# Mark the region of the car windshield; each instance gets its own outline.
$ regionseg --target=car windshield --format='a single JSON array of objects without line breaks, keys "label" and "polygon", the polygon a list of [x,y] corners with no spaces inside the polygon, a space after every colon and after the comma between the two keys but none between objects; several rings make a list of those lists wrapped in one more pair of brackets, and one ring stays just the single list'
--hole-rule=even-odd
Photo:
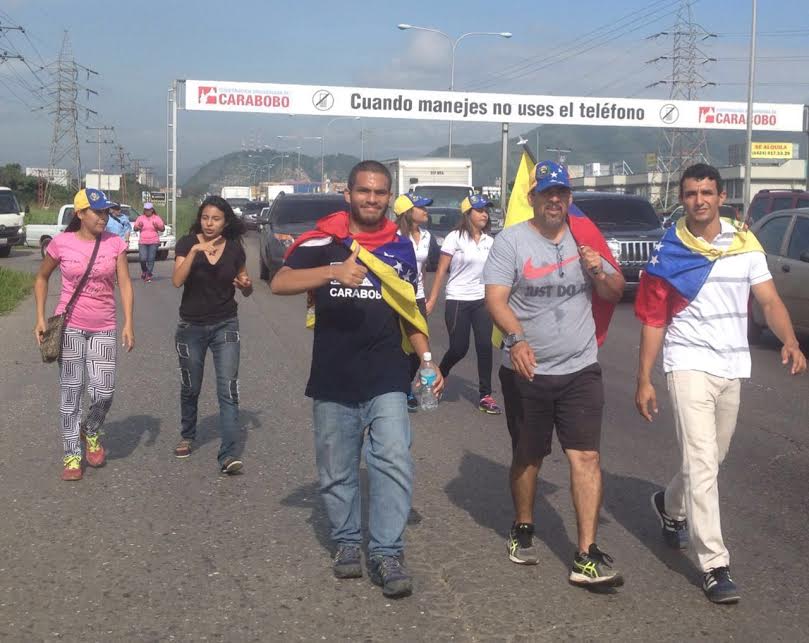
[{"label": "car windshield", "polygon": [[230,204],[232,208],[239,208],[251,202],[246,198],[230,198],[225,200]]},{"label": "car windshield", "polygon": [[625,228],[629,227],[652,230],[660,227],[660,222],[650,203],[637,199],[599,198],[583,198],[577,201],[574,196],[574,203],[595,223],[599,226],[608,228],[619,227]]},{"label": "car windshield", "polygon": [[0,195],[0,214],[19,214],[21,210],[20,211],[19,205],[13,193],[7,192],[2,192]]},{"label": "car windshield", "polygon": [[432,207],[454,208],[458,208],[462,200],[471,193],[470,188],[463,186],[423,186],[415,185],[412,191],[413,193],[433,199]]},{"label": "car windshield", "polygon": [[271,216],[275,225],[312,223],[327,215],[344,209],[346,205],[344,200],[336,198],[330,199],[281,199],[276,201],[272,210]]},{"label": "car windshield", "polygon": [[429,221],[426,227],[431,230],[438,232],[448,232],[455,228],[461,216],[460,211],[456,210],[440,209],[436,210],[428,206]]}]

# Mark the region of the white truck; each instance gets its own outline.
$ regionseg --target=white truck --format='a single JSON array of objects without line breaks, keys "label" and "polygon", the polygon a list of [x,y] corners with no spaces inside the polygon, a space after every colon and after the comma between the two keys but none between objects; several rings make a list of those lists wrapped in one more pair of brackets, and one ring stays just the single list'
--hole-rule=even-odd
[{"label": "white truck", "polygon": [[24,212],[19,203],[14,193],[10,188],[4,187],[0,187],[0,258],[4,258],[9,256],[14,245],[22,245],[24,242]]},{"label": "white truck", "polygon": [[[25,246],[35,248],[39,247],[43,257],[50,242],[56,235],[64,231],[74,215],[74,205],[65,203],[59,210],[54,224],[33,224],[25,226]],[[164,260],[168,258],[169,251],[176,246],[176,238],[170,225],[166,225],[164,231],[160,233],[157,260]],[[133,231],[130,236],[127,253],[137,253],[139,249],[139,235],[138,231]],[[122,214],[127,215],[133,222],[137,215],[128,205],[121,204]]]},{"label": "white truck", "polygon": [[394,159],[382,162],[391,173],[394,197],[404,193],[413,192],[433,199],[433,207],[457,208],[461,200],[473,192],[472,161],[467,158],[428,158],[415,159]]},{"label": "white truck", "polygon": [[271,202],[282,192],[288,194],[292,194],[294,191],[294,186],[289,184],[268,184],[267,187],[267,201]]},{"label": "white truck", "polygon": [[220,196],[227,200],[235,198],[251,200],[252,196],[252,188],[249,186],[222,186]]}]

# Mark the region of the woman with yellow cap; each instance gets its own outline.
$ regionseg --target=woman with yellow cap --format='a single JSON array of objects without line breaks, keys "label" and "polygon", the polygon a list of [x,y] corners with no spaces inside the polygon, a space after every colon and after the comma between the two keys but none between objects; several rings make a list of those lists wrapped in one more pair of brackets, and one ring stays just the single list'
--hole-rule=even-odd
[{"label": "woman with yellow cap", "polygon": [[[432,204],[432,199],[414,194],[402,194],[394,201],[393,210],[397,218],[400,236],[410,239],[415,251],[418,272],[416,301],[420,311],[426,317],[426,309],[423,271],[425,262],[428,258],[431,241],[430,231],[419,227],[428,222],[429,216],[425,207]],[[412,382],[420,366],[420,360],[418,354],[411,354],[410,381]],[[407,405],[410,412],[418,411],[419,403],[412,390],[407,397]]]},{"label": "woman with yellow cap", "polygon": [[479,390],[479,410],[492,415],[500,414],[501,410],[491,395],[492,346],[491,339],[493,323],[485,306],[485,287],[481,279],[484,266],[493,243],[493,237],[488,234],[491,225],[488,210],[492,203],[481,194],[472,194],[461,201],[460,208],[462,215],[455,229],[447,235],[441,247],[441,253],[431,292],[426,304],[427,314],[431,313],[437,301],[444,277],[449,273],[446,289],[445,320],[449,337],[449,348],[438,366],[445,380],[450,371],[467,353],[470,341],[470,333],[474,334],[475,346],[478,364]]}]

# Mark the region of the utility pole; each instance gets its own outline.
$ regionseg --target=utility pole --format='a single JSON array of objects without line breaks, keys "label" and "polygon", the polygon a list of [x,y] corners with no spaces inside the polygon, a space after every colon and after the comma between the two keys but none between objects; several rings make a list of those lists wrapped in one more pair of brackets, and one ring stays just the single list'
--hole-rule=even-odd
[{"label": "utility pole", "polygon": [[45,90],[52,100],[49,113],[55,116],[49,156],[47,181],[44,192],[43,205],[49,207],[52,196],[52,178],[58,165],[66,158],[72,161],[72,179],[68,183],[68,189],[79,189],[82,184],[81,159],[77,128],[80,112],[85,116],[97,113],[78,102],[79,90],[84,90],[88,99],[91,95],[98,95],[95,91],[79,84],[77,80],[80,72],[84,72],[87,80],[93,75],[97,75],[96,71],[78,64],[73,58],[69,35],[65,32],[58,60],[47,67],[52,75],[52,80]]},{"label": "utility pole", "polygon": [[[664,36],[671,38],[672,47],[670,55],[659,56],[648,63],[671,62],[671,75],[646,87],[669,85],[669,100],[697,101],[699,90],[717,84],[708,80],[702,75],[700,68],[716,59],[707,56],[700,48],[700,43],[717,36],[706,31],[693,21],[692,6],[695,0],[681,0],[673,28],[648,37],[654,39]],[[710,162],[705,130],[683,129],[664,129],[658,153],[658,170],[664,174],[664,191],[660,198],[661,207],[666,211],[677,198],[672,184],[678,184],[680,173],[691,164],[698,162]]]},{"label": "utility pole", "polygon": [[116,146],[117,152],[117,156],[121,177],[121,186],[120,190],[119,201],[124,203],[128,203],[126,172],[128,164],[127,154],[125,152],[123,146],[119,144]]},{"label": "utility pole", "polygon": [[[564,164],[566,160],[567,156],[565,156],[573,151],[571,149],[553,148],[546,148],[546,152],[557,153],[557,159],[559,164]],[[537,153],[539,153],[539,149],[537,149]]]},{"label": "utility pole", "polygon": [[102,173],[101,164],[101,154],[102,144],[115,144],[114,140],[102,139],[102,131],[113,131],[115,127],[105,126],[99,126],[95,127],[85,126],[87,130],[95,130],[97,133],[97,141],[86,140],[87,143],[97,142],[97,148],[98,154],[97,158],[98,162],[97,171],[98,180],[97,189],[102,191],[101,182],[101,177]]}]

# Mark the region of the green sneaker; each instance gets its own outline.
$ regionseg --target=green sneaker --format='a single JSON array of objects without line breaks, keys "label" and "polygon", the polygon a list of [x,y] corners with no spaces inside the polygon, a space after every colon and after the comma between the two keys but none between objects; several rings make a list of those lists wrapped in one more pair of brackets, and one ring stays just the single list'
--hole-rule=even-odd
[{"label": "green sneaker", "polygon": [[586,554],[576,552],[570,573],[569,580],[572,584],[585,587],[620,587],[625,583],[620,573],[612,569],[613,558],[599,549],[594,542]]},{"label": "green sneaker", "polygon": [[534,565],[538,564],[538,553],[534,541],[534,525],[529,523],[515,523],[511,528],[507,544],[509,559],[513,562],[519,564]]}]

